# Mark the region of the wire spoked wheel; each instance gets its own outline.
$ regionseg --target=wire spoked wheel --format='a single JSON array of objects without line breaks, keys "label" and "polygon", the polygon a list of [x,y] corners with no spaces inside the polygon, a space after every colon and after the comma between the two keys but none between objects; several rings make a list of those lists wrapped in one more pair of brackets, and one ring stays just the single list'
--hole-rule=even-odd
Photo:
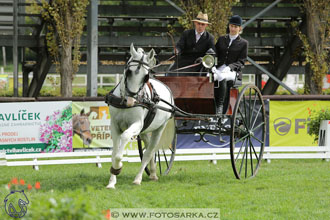
[{"label": "wire spoked wheel", "polygon": [[241,179],[253,177],[257,174],[259,168],[262,160],[265,145],[266,135],[266,118],[265,107],[260,90],[255,85],[246,85],[240,93],[236,103],[232,117],[231,126],[230,151],[232,167],[235,175],[237,179]]}]

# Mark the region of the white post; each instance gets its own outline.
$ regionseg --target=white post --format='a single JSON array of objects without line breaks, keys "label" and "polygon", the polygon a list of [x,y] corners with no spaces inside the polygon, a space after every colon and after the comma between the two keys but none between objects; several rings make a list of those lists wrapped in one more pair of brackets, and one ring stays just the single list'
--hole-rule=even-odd
[{"label": "white post", "polygon": [[[271,162],[271,160],[269,159],[267,159],[267,163],[270,164]],[[268,157],[270,154],[269,150],[267,153]]]},{"label": "white post", "polygon": [[37,171],[39,170],[39,166],[37,164],[37,158],[34,158],[33,162],[34,161],[33,169]]},{"label": "white post", "polygon": [[328,162],[330,159],[330,120],[324,120],[320,122],[319,137],[318,142],[320,147],[321,146],[325,146],[327,150],[325,153],[325,160]]},{"label": "white post", "polygon": [[327,148],[326,155],[326,161],[329,162],[330,160],[330,145],[325,147]]},{"label": "white post", "polygon": [[102,164],[100,162],[100,156],[95,157],[97,158],[98,163],[96,164],[98,168],[102,168]]},{"label": "white post", "polygon": [[[215,166],[217,164],[217,160],[213,159],[212,162]],[[212,156],[216,156],[216,153],[213,153]]]}]

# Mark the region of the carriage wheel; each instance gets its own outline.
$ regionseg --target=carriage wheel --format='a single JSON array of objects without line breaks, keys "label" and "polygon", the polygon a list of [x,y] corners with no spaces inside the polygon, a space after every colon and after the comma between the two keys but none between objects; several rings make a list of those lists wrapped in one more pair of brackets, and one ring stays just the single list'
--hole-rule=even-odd
[{"label": "carriage wheel", "polygon": [[257,174],[263,155],[266,137],[266,117],[264,104],[260,90],[255,85],[247,85],[241,91],[237,100],[232,117],[231,126],[230,150],[232,167],[235,175],[237,179],[253,177]]},{"label": "carriage wheel", "polygon": [[[162,149],[158,150],[155,154],[155,162],[156,162],[159,169],[159,174],[162,175],[167,175],[172,167],[174,160],[175,155],[177,138],[177,134],[175,133],[172,143],[169,147],[168,149]],[[143,155],[145,150],[140,137],[138,137],[138,146],[140,158],[142,161]],[[145,169],[145,171],[149,177],[150,173],[148,166]]]}]

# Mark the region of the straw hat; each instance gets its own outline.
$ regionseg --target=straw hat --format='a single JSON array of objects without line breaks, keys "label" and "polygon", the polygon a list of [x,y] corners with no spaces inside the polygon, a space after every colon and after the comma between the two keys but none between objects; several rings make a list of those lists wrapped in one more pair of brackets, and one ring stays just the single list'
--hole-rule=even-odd
[{"label": "straw hat", "polygon": [[212,24],[208,22],[208,15],[206,14],[201,13],[203,12],[199,12],[196,18],[191,21],[195,21],[201,23],[208,24]]}]

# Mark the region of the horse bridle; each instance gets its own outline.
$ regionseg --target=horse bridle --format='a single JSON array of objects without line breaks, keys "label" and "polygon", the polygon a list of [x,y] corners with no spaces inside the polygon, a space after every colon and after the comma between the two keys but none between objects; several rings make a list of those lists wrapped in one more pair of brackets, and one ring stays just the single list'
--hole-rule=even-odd
[{"label": "horse bridle", "polygon": [[81,125],[80,127],[81,124],[79,119],[78,118],[77,122],[79,129],[80,130],[75,129],[74,132],[77,133],[82,139],[82,137],[85,132],[89,132],[91,130],[85,129],[86,130],[81,129]]},{"label": "horse bridle", "polygon": [[[137,60],[133,59],[126,64],[124,72],[125,72],[125,88],[129,95],[134,96],[138,94],[143,88],[145,83],[147,83],[149,79],[150,69],[150,68],[149,64],[143,61],[144,55],[145,54],[143,54],[140,60]],[[129,68],[132,66],[137,66],[137,68],[134,72],[134,74],[138,74],[139,71],[142,65],[146,70],[147,68],[148,73],[145,77],[144,79],[144,83],[142,84],[137,92],[132,92],[127,86],[127,78],[131,73],[132,75],[132,71]],[[131,65],[132,62],[137,63],[139,63],[135,65]],[[144,67],[147,66],[148,68]]]}]

